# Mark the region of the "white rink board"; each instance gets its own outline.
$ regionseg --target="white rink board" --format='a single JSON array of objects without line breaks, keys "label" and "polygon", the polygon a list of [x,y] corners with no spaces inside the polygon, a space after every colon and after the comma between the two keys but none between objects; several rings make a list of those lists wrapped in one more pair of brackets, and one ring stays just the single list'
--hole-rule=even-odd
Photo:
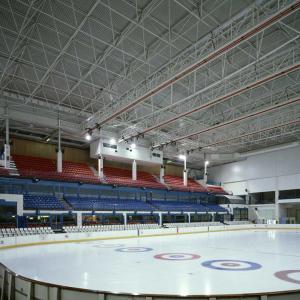
[{"label": "white rink board", "polygon": [[[9,268],[17,273],[36,280],[73,287],[118,293],[141,294],[163,294],[183,296],[190,295],[211,295],[273,292],[300,289],[300,284],[283,280],[273,276],[277,271],[294,270],[300,265],[300,230],[256,230],[254,225],[236,225],[225,228],[237,231],[215,232],[206,232],[208,228],[204,227],[179,228],[179,232],[186,233],[203,230],[203,233],[176,235],[177,228],[145,230],[140,230],[139,235],[173,234],[169,236],[125,239],[99,240],[45,245],[8,249],[0,251],[1,262]],[[100,237],[99,238],[122,236],[126,237],[133,236],[138,233],[133,230],[109,232],[68,234],[67,239]],[[290,275],[293,280],[300,282],[300,270]],[[218,231],[224,230],[223,226],[213,226],[208,229]],[[283,225],[272,225],[273,228],[281,228]],[[63,235],[54,235],[57,239],[61,239]],[[221,260],[221,262],[214,262],[209,265],[212,260]],[[235,270],[241,268],[250,268],[250,270]],[[294,225],[284,227],[296,229]],[[240,230],[250,227],[254,230]],[[128,252],[128,249],[134,249],[134,252]],[[265,227],[264,224],[256,227]],[[34,235],[27,238],[33,239]]]}]

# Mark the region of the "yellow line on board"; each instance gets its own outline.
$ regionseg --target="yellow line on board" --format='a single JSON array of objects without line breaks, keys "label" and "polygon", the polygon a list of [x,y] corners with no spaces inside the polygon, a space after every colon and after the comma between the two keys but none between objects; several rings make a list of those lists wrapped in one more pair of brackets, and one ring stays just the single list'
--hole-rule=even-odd
[{"label": "yellow line on board", "polygon": [[300,231],[300,228],[285,228],[282,227],[278,228],[243,228],[220,230],[201,231],[187,232],[172,233],[158,234],[153,234],[138,236],[129,235],[131,236],[106,237],[102,237],[86,238],[78,239],[66,240],[52,241],[36,242],[19,244],[3,246],[0,246],[0,250],[4,249],[8,249],[22,247],[35,246],[51,244],[69,243],[80,242],[91,241],[104,240],[108,240],[123,239],[151,237],[164,236],[172,236],[176,235],[193,234],[206,233],[223,232],[234,231],[257,230],[296,230]]}]

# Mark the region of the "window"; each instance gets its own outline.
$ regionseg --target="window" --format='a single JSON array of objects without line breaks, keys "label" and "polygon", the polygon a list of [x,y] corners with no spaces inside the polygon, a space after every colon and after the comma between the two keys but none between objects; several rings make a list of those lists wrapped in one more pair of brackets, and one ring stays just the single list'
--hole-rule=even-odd
[{"label": "window", "polygon": [[117,150],[117,145],[112,145],[108,143],[103,143],[103,147],[107,148],[111,148],[112,149]]}]

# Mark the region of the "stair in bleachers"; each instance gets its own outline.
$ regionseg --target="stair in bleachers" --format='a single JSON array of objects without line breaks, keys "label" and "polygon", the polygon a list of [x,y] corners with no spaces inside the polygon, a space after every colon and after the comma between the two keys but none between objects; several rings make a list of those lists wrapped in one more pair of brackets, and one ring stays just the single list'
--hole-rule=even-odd
[{"label": "stair in bleachers", "polygon": [[15,163],[13,159],[11,157],[10,164],[9,175],[12,176],[20,176],[20,175],[17,168]]},{"label": "stair in bleachers", "polygon": [[59,200],[61,202],[64,207],[64,209],[69,211],[73,210],[73,208],[70,203],[69,203],[62,197],[60,197]]},{"label": "stair in bleachers", "polygon": [[10,160],[10,164],[8,169],[5,168],[3,164],[4,164],[4,161],[1,161],[0,168],[0,176],[19,176],[18,170],[17,169],[13,160]]}]

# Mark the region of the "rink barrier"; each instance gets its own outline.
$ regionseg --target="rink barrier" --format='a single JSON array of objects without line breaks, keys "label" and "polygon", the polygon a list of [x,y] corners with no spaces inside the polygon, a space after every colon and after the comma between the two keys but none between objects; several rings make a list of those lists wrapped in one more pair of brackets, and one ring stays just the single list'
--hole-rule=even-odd
[{"label": "rink barrier", "polygon": [[[0,300],[101,300],[173,300],[177,299],[206,300],[285,300],[296,300],[300,299],[300,289],[287,291],[258,293],[252,294],[216,295],[190,295],[186,296],[174,295],[141,294],[115,293],[107,291],[97,291],[52,284],[35,280],[16,274],[0,263]],[[2,249],[38,245],[57,243],[63,243],[129,238],[146,237],[201,233],[229,231],[265,229],[288,230],[300,230],[300,225],[279,225],[258,225],[248,224],[246,225],[216,226],[161,228],[163,229],[147,229],[101,232],[88,232],[78,233],[41,235],[31,236],[9,237],[5,238],[6,242],[1,244]]]},{"label": "rink barrier", "polygon": [[244,224],[242,225],[233,225],[211,226],[185,227],[162,228],[152,229],[137,229],[113,231],[88,232],[49,234],[45,234],[21,236],[7,237],[0,239],[0,250],[4,249],[29,246],[36,246],[40,245],[64,243],[80,242],[100,240],[126,239],[131,238],[153,237],[158,236],[166,236],[201,233],[230,231],[249,230],[257,229],[258,230],[265,229],[288,230],[300,230],[300,224],[270,224],[272,225],[264,224]]}]

